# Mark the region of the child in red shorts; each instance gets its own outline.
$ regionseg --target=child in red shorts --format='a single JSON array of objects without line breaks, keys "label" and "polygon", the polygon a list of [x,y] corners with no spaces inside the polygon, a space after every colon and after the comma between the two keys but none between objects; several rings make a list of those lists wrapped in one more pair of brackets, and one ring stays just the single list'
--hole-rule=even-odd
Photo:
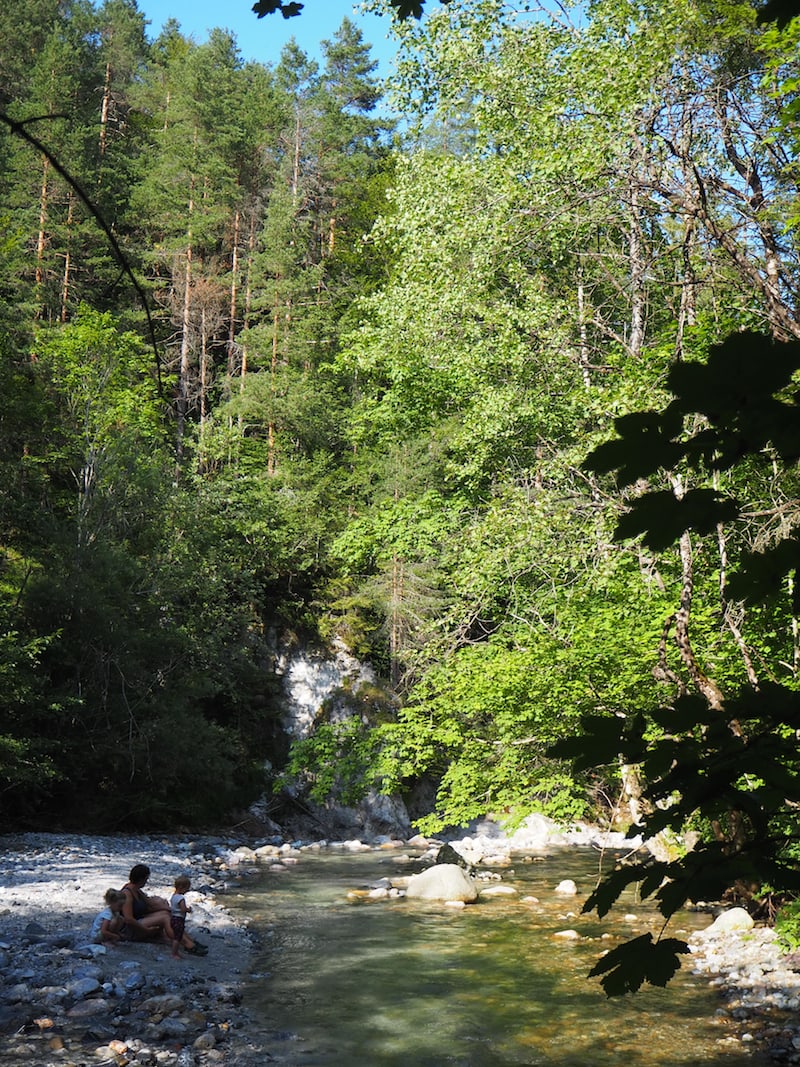
[{"label": "child in red shorts", "polygon": [[190,879],[185,876],[179,876],[175,881],[174,886],[175,890],[170,900],[170,919],[174,937],[189,953],[199,955],[206,955],[208,950],[206,946],[191,938],[185,931],[186,917],[193,909],[187,905],[185,895],[191,887]]}]

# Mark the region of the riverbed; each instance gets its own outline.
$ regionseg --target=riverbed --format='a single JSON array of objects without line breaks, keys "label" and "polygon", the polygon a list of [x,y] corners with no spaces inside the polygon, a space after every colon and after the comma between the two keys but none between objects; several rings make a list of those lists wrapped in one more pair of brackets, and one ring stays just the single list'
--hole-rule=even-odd
[{"label": "riverbed", "polygon": [[[800,965],[780,952],[768,928],[706,941],[709,912],[683,912],[668,933],[689,938],[695,951],[671,987],[609,1002],[587,972],[605,948],[659,925],[659,917],[630,894],[606,923],[579,911],[596,878],[598,853],[589,845],[557,847],[485,867],[488,884],[515,892],[460,908],[393,897],[370,899],[368,887],[379,879],[396,880],[420,869],[424,848],[402,843],[351,852],[343,844],[270,847],[253,852],[235,839],[28,834],[0,837],[0,1062],[9,1067],[72,1067],[99,1063],[140,1067],[262,1067],[266,1063],[315,1067],[511,1067],[524,1064],[562,1067],[743,1066],[800,1063]],[[211,946],[208,957],[173,960],[165,945],[129,945],[102,950],[87,944],[88,928],[108,885],[121,885],[133,860],[151,865],[153,889],[165,893],[177,873],[191,874],[192,929]],[[579,891],[572,897],[555,892],[557,883],[573,877]]]},{"label": "riverbed", "polygon": [[[646,988],[634,996],[609,1000],[588,972],[605,949],[648,930],[657,931],[663,919],[631,893],[607,922],[579,911],[597,876],[598,854],[587,848],[565,849],[544,857],[522,859],[501,874],[503,885],[516,892],[457,909],[440,903],[364,895],[380,879],[398,880],[420,867],[391,852],[305,854],[296,865],[255,875],[230,902],[233,909],[248,914],[257,942],[245,1000],[255,1041],[268,1057],[288,1067],[362,1064],[371,1067],[508,1067],[534,1064],[549,1067],[617,1067],[629,1063],[641,1067],[739,1067],[772,1062],[741,1043],[733,1020],[705,975],[693,973],[691,957],[667,990]],[[686,911],[672,922],[669,935],[688,938],[711,922],[708,914]],[[564,879],[575,880],[579,895],[570,898],[555,890]]]}]

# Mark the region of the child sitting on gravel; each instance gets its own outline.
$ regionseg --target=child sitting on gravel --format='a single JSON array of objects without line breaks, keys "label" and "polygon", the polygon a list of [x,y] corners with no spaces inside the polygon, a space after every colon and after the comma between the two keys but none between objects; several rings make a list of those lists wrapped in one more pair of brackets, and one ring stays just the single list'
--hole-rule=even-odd
[{"label": "child sitting on gravel", "polygon": [[114,943],[121,941],[121,931],[124,921],[121,913],[125,896],[114,889],[108,889],[104,895],[104,899],[106,906],[102,911],[97,914],[92,924],[90,939],[92,943],[102,944],[107,941]]},{"label": "child sitting on gravel", "polygon": [[189,936],[185,930],[186,916],[193,910],[186,902],[185,895],[191,887],[190,879],[185,876],[179,876],[175,881],[174,885],[175,891],[170,898],[170,918],[175,939],[191,954],[206,956],[208,951],[207,947]]}]

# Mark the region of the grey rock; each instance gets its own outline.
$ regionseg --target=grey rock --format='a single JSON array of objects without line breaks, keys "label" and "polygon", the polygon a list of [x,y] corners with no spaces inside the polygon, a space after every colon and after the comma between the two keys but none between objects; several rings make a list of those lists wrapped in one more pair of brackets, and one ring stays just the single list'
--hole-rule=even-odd
[{"label": "grey rock", "polygon": [[95,998],[93,999],[85,999],[79,1001],[70,1008],[66,1014],[71,1019],[76,1019],[87,1018],[95,1015],[106,1014],[110,1011],[110,1002],[104,998]]},{"label": "grey rock", "polygon": [[183,998],[175,994],[167,994],[160,996],[150,997],[140,1005],[140,1010],[152,1013],[165,1014],[183,1009],[184,1003]]},{"label": "grey rock", "polygon": [[83,999],[98,991],[101,987],[100,982],[95,977],[79,978],[69,986],[69,991],[70,995],[77,999]]},{"label": "grey rock", "polygon": [[185,1037],[189,1029],[188,1025],[180,1019],[168,1017],[161,1022],[157,1027],[157,1032],[160,1038],[178,1038]]},{"label": "grey rock", "polygon": [[239,1003],[241,998],[238,990],[231,986],[220,984],[215,984],[209,988],[209,994],[213,1000],[219,1003],[230,1003],[234,1004]]},{"label": "grey rock", "polygon": [[0,1033],[7,1034],[12,1034],[18,1031],[25,1025],[28,1020],[28,1013],[22,1009],[16,1007],[0,1006]]},{"label": "grey rock", "polygon": [[11,1004],[17,1004],[30,999],[31,993],[30,987],[26,984],[22,983],[18,983],[6,989],[4,996],[7,1002]]},{"label": "grey rock", "polygon": [[466,859],[449,843],[445,843],[439,850],[435,859],[435,864],[451,864],[456,865],[465,869],[469,869],[470,865]]},{"label": "grey rock", "polygon": [[105,947],[101,945],[84,944],[76,947],[74,950],[77,956],[82,959],[94,959],[97,955],[105,953]]},{"label": "grey rock", "polygon": [[381,877],[368,884],[370,889],[392,889],[392,881],[387,877]]},{"label": "grey rock", "polygon": [[73,933],[69,932],[62,932],[45,938],[44,944],[50,948],[60,949],[65,948],[72,948],[75,943],[75,937]]}]

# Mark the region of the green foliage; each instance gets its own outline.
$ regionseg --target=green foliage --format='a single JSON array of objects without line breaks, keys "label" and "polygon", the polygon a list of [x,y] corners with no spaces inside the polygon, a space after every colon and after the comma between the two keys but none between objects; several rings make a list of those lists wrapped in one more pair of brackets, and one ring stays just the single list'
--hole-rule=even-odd
[{"label": "green foliage", "polygon": [[800,696],[781,687],[765,684],[757,693],[748,688],[726,701],[724,714],[699,697],[687,696],[654,714],[655,725],[668,732],[649,741],[643,716],[611,721],[602,717],[583,720],[583,734],[554,744],[552,753],[568,759],[577,753],[577,769],[616,759],[640,765],[647,784],[644,796],[653,803],[638,829],[647,840],[668,829],[679,832],[699,815],[708,823],[723,823],[726,813],[736,812],[741,824],[738,843],[710,842],[669,863],[632,865],[607,877],[587,901],[586,909],[605,914],[626,885],[643,877],[641,896],[654,895],[665,918],[669,918],[688,901],[718,899],[731,884],[764,881],[800,887],[800,876],[794,874],[790,848],[793,840],[779,816],[782,810],[795,804],[800,796],[800,781],[794,763],[795,731],[800,723]]},{"label": "green foliage", "polygon": [[309,796],[319,804],[332,800],[345,805],[354,805],[365,796],[375,760],[376,737],[374,731],[356,715],[339,722],[324,722],[317,725],[310,737],[293,743],[285,772],[276,780],[275,789],[280,790],[287,784],[299,781],[307,787]]},{"label": "green foliage", "polygon": [[[253,6],[253,10],[259,18],[275,13],[279,11],[284,18],[294,17],[300,15],[305,5],[294,0],[260,0]],[[406,19],[410,17],[422,18],[425,0],[388,0],[388,3],[399,19]],[[451,0],[441,0],[441,2],[447,4]]]},{"label": "green foliage", "polygon": [[284,18],[293,17],[299,15],[305,4],[289,0],[259,0],[253,6],[253,10],[259,18],[280,11]]},{"label": "green foliage", "polygon": [[796,899],[781,906],[775,918],[774,927],[779,942],[783,948],[792,953],[800,951],[800,899]]},{"label": "green foliage", "polygon": [[[661,415],[648,412],[615,420],[617,438],[596,448],[586,460],[586,468],[602,473],[616,471],[617,484],[624,486],[663,467],[686,467],[701,478],[713,471],[727,471],[752,456],[759,463],[779,462],[790,467],[800,455],[797,434],[797,394],[792,385],[800,368],[800,342],[777,342],[764,335],[747,332],[733,336],[711,348],[707,363],[676,364],[667,379],[675,398]],[[621,539],[644,534],[646,544],[661,550],[687,529],[710,533],[718,524],[736,521],[742,508],[729,494],[702,488],[679,494],[664,491],[650,492],[632,502],[629,511],[618,521],[617,536]],[[775,586],[775,578],[792,571],[797,564],[793,538],[785,537],[759,558],[751,553],[742,562],[743,578],[735,593],[764,591]],[[700,426],[694,421],[698,415],[704,420]]]},{"label": "green foliage", "polygon": [[[56,763],[45,742],[32,731],[31,726],[38,719],[40,703],[44,697],[40,671],[42,654],[47,642],[43,640],[24,641],[19,633],[7,631],[0,638],[0,681],[3,693],[3,732],[0,737],[0,789],[4,792],[16,790],[43,790],[57,776]],[[46,714],[56,714],[59,709],[49,706]],[[3,603],[4,615],[8,604]]]},{"label": "green foliage", "polygon": [[[436,812],[420,823],[428,833],[468,822],[487,810],[510,810],[517,818],[536,810],[569,821],[587,814],[586,777],[570,773],[564,763],[550,754],[557,738],[571,737],[587,709],[603,706],[607,710],[600,722],[614,724],[620,720],[607,712],[640,702],[648,681],[650,651],[654,637],[640,612],[641,630],[632,625],[637,615],[633,602],[626,604],[626,582],[622,580],[605,592],[621,599],[607,601],[605,613],[576,596],[572,604],[561,604],[559,625],[549,630],[542,626],[500,633],[488,640],[467,645],[427,669],[399,713],[398,722],[379,729],[382,750],[380,766],[386,789],[422,773],[432,774],[440,781]],[[618,631],[620,611],[629,611],[626,648],[621,648],[610,638]],[[615,765],[616,752],[605,762]]]},{"label": "green foliage", "polygon": [[[584,735],[555,744],[552,754],[576,758],[579,769],[618,757],[641,768],[650,805],[639,828],[647,841],[667,829],[679,831],[699,816],[706,824],[719,827],[717,839],[702,843],[679,859],[659,864],[638,863],[605,877],[585,905],[605,914],[628,883],[642,879],[641,894],[654,895],[666,919],[689,900],[717,899],[732,885],[755,887],[765,882],[774,889],[796,892],[800,886],[794,855],[796,833],[792,813],[800,800],[800,781],[796,766],[796,732],[800,723],[800,706],[795,684],[759,683],[749,684],[730,689],[718,700],[689,694],[648,715],[627,715],[613,724],[596,717],[584,720]],[[796,394],[790,386],[797,374],[800,351],[795,343],[781,344],[747,333],[713,348],[706,365],[676,365],[669,378],[675,396],[663,420],[648,418],[617,423],[620,440],[591,454],[586,465],[595,470],[617,470],[621,481],[630,480],[627,456],[637,452],[640,434],[656,437],[656,446],[646,449],[651,461],[660,464],[666,443],[674,444],[682,462],[698,475],[745,465],[751,453],[791,467],[797,461]],[[775,579],[765,582],[765,575],[794,573],[797,563],[794,538],[783,538],[765,562],[750,554],[740,559],[738,593],[753,598],[776,589]],[[640,509],[641,525],[617,524],[617,538],[641,531],[648,543],[663,544],[665,528],[674,540],[682,531],[668,493],[647,492],[648,509]],[[641,984],[641,945],[634,941],[615,957],[616,978],[605,986],[610,995]],[[692,526],[703,529],[723,521],[717,492],[704,494],[694,512]],[[658,959],[650,948],[647,957],[655,967],[671,954],[658,942]],[[732,521],[743,511],[731,501],[722,501]],[[689,417],[689,431],[683,436],[683,417]],[[749,382],[746,395],[739,388],[738,381]],[[657,471],[639,467],[637,477]],[[648,730],[648,719],[659,729]]]},{"label": "green foliage", "polygon": [[774,22],[782,29],[800,14],[800,4],[795,0],[767,0],[759,9],[758,16],[760,22]]},{"label": "green foliage", "polygon": [[[8,135],[0,142],[5,240],[0,242],[3,416],[0,422],[0,585],[3,803],[8,818],[150,824],[167,818],[178,795],[187,818],[203,820],[257,792],[261,759],[282,760],[271,635],[285,627],[344,638],[388,675],[400,709],[346,725],[325,724],[293,753],[293,769],[311,774],[316,794],[411,786],[420,775],[435,778],[440,794],[425,827],[462,822],[490,808],[578,817],[591,797],[618,791],[620,754],[644,768],[649,831],[675,833],[685,818],[736,829],[727,808],[737,805],[745,846],[702,849],[652,889],[665,912],[721,874],[750,879],[754,833],[773,850],[760,858],[780,881],[794,851],[792,738],[797,651],[791,635],[797,603],[796,340],[798,332],[788,295],[796,290],[796,27],[756,29],[750,3],[636,5],[598,0],[575,22],[529,16],[495,0],[441,6],[417,25],[423,1],[380,3],[405,43],[397,86],[428,123],[416,142],[412,113],[391,157],[370,53],[348,19],[324,46],[321,66],[290,45],[275,70],[243,62],[232,36],[217,29],[199,46],[169,24],[154,43],[130,0],[66,2],[4,7],[0,51]],[[157,366],[137,335],[142,315],[58,159],[84,179],[129,267],[128,285],[146,270],[161,349]],[[700,682],[727,698],[718,717],[684,694]],[[587,740],[554,758],[549,746],[584,729]],[[257,13],[297,14],[300,4],[264,2]],[[679,611],[684,644],[669,640]],[[683,534],[691,530],[691,584]]]},{"label": "green foliage", "polygon": [[[799,453],[796,430],[797,392],[791,387],[800,366],[800,342],[779,342],[751,331],[739,333],[710,348],[707,361],[675,364],[667,376],[667,387],[676,397],[661,413],[649,412],[630,414],[614,421],[618,438],[597,447],[586,461],[589,468],[599,472],[617,471],[617,483],[623,487],[661,468],[674,468],[685,462],[694,471],[727,470],[751,454],[758,455],[768,450],[785,463],[795,462]],[[684,420],[700,415],[708,422],[707,427],[684,434]],[[705,498],[710,517],[717,518],[712,497]],[[728,521],[735,516],[719,514],[718,521]],[[703,513],[703,498],[698,498],[697,512]]]},{"label": "green foliage", "polygon": [[648,493],[644,496],[631,502],[629,509],[620,519],[617,526],[617,536],[621,539],[634,538],[643,534],[643,544],[657,552],[666,550],[686,530],[692,530],[701,535],[711,534],[721,523],[731,522],[738,517],[739,510],[733,501],[710,489],[691,489],[679,498],[669,490]]}]

